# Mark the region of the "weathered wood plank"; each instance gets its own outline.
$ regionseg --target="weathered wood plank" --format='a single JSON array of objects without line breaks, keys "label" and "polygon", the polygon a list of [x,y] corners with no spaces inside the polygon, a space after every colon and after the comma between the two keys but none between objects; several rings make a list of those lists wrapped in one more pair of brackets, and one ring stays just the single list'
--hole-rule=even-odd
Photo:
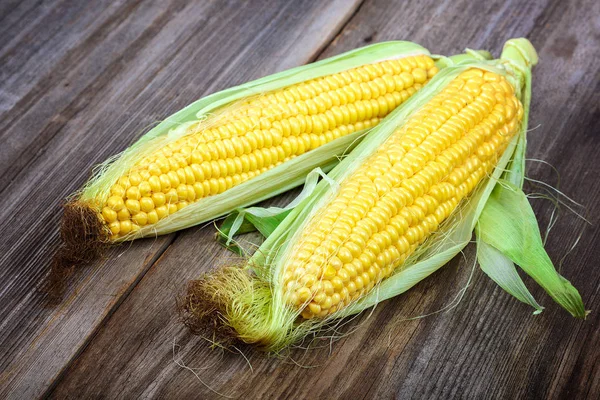
[{"label": "weathered wood plank", "polygon": [[[174,235],[122,246],[113,250],[105,262],[98,263],[80,274],[67,300],[57,309],[43,309],[44,298],[36,289],[48,270],[50,255],[57,242],[57,228],[60,217],[60,201],[84,182],[92,166],[123,149],[151,125],[205,94],[309,61],[333,38],[357,6],[358,2],[335,1],[325,6],[309,2],[263,2],[205,1],[138,2],[132,1],[87,5],[103,11],[90,15],[83,11],[73,25],[60,26],[53,36],[64,37],[64,48],[56,44],[57,58],[43,67],[46,49],[43,45],[39,51],[19,50],[13,56],[32,57],[31,61],[10,59],[11,68],[24,69],[30,64],[39,64],[40,77],[29,85],[28,80],[17,75],[14,102],[0,122],[4,128],[0,156],[2,188],[0,195],[3,206],[0,212],[0,229],[10,233],[0,244],[0,298],[0,397],[30,398],[42,395],[73,358],[82,350],[99,325],[110,316],[173,239]],[[33,19],[34,26],[28,28],[33,36],[45,32],[54,12],[45,10],[42,17]],[[26,36],[15,35],[16,48],[29,45]],[[67,3],[59,6],[72,11],[80,2]],[[90,25],[77,32],[77,21],[88,21]]]},{"label": "weathered wood plank", "polygon": [[[24,33],[27,26],[31,24],[33,19],[38,18],[44,15],[48,12],[48,8],[44,2],[39,0],[26,0],[22,1],[16,0],[8,0],[0,3],[0,34],[3,40],[0,44],[0,49],[5,49],[6,47],[14,37]],[[38,9],[42,6],[42,10]]]},{"label": "weathered wood plank", "polygon": [[[417,320],[404,319],[441,310],[468,282],[474,254],[472,248],[465,252],[465,260],[459,258],[403,296],[384,303],[370,315],[359,318],[360,328],[328,349],[292,352],[292,359],[271,359],[244,349],[253,367],[251,371],[242,355],[210,350],[204,341],[190,335],[177,321],[174,298],[186,280],[227,261],[228,255],[212,241],[212,228],[184,231],[154,265],[68,371],[51,396],[59,398],[75,393],[91,396],[174,398],[218,398],[212,390],[237,398],[539,398],[590,397],[600,392],[600,374],[597,367],[598,315],[593,313],[586,323],[569,318],[530,280],[525,280],[535,296],[548,308],[541,316],[533,317],[529,308],[510,297],[477,270],[462,302],[453,311]],[[528,35],[540,51],[541,62],[534,75],[534,100],[530,126],[541,126],[530,133],[529,157],[543,158],[559,168],[562,175],[562,190],[585,204],[593,226],[585,226],[581,242],[564,262],[563,273],[579,288],[588,308],[597,309],[600,301],[600,272],[591,267],[600,261],[600,252],[594,244],[600,239],[597,227],[600,167],[590,162],[598,152],[597,83],[598,63],[590,60],[598,53],[598,33],[591,18],[598,6],[587,1],[568,5],[558,1],[536,2],[411,2],[401,5],[383,1],[367,1],[323,55],[328,56],[374,41],[405,39],[417,41],[434,51],[446,53],[459,52],[465,47],[486,48],[499,52],[505,39]],[[547,245],[554,260],[558,260],[569,250],[583,224],[567,218],[554,229]],[[554,180],[550,168],[530,163],[530,177]],[[551,212],[548,203],[534,202],[542,223],[547,222]],[[176,365],[175,361],[186,363],[197,375]],[[274,202],[285,202],[285,195]],[[102,369],[100,378],[93,372]]]},{"label": "weathered wood plank", "polygon": [[[71,120],[84,108],[100,86],[112,83],[112,74],[123,68],[123,54],[135,43],[140,50],[168,20],[160,13],[160,4],[148,2],[142,5],[131,2],[113,3],[109,6],[96,2],[98,9],[86,11],[86,4],[78,1],[76,5],[64,4],[39,22],[41,27],[52,26],[52,30],[46,32],[42,27],[42,32],[34,31],[20,40],[27,42],[32,41],[36,46],[25,46],[17,44],[3,56],[1,62],[7,66],[3,68],[11,77],[5,81],[5,91],[14,95],[18,100],[15,104],[7,103],[10,112],[0,123],[2,130],[0,137],[6,144],[0,151],[0,180],[4,189],[47,143]],[[45,61],[31,60],[31,56],[36,54]],[[172,12],[181,11],[181,5],[174,5]],[[150,30],[147,24],[138,21],[153,21]],[[78,11],[84,15],[78,19]],[[168,48],[168,42],[161,47]]]}]

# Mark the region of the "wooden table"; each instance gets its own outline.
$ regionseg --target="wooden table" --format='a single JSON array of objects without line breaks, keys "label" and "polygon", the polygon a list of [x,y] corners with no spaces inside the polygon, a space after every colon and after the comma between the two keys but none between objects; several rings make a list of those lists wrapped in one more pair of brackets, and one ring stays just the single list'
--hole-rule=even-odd
[{"label": "wooden table", "polygon": [[[215,391],[234,398],[530,398],[582,399],[600,397],[600,231],[598,227],[600,208],[600,63],[600,3],[592,1],[423,1],[395,2],[382,0],[262,1],[7,0],[0,2],[0,287],[0,398],[219,398]],[[529,37],[540,53],[540,65],[535,69],[528,156],[550,162],[560,174],[560,190],[586,206],[589,225],[568,214],[564,206],[546,245],[556,263],[564,257],[560,271],[579,289],[588,309],[594,310],[586,322],[573,319],[529,279],[525,281],[547,310],[539,316],[500,289],[477,268],[461,302],[453,309],[420,319],[406,319],[446,308],[467,282],[473,270],[473,248],[404,295],[384,303],[359,319],[355,333],[320,350],[294,352],[285,360],[248,352],[243,355],[211,350],[204,341],[188,333],[174,311],[175,299],[185,282],[230,257],[213,239],[213,225],[113,248],[106,260],[79,271],[63,305],[47,308],[39,287],[48,271],[50,255],[57,245],[61,201],[85,182],[93,165],[124,149],[152,125],[201,96],[246,81],[378,41],[404,39],[418,42],[436,53],[460,53],[465,47],[490,49],[497,56],[505,39],[522,36]],[[528,165],[528,176],[556,185],[559,177],[549,165],[532,160]],[[551,201],[533,200],[542,227],[548,225],[553,209]],[[283,204],[296,192],[275,199],[272,203]]]}]

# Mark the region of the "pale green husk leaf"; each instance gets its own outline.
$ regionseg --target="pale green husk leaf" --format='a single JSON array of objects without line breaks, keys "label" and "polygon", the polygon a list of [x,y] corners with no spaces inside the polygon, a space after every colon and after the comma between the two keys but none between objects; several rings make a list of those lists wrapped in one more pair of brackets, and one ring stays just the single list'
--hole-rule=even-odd
[{"label": "pale green husk leaf", "polygon": [[482,270],[495,282],[503,289],[519,300],[535,308],[534,314],[538,314],[542,312],[544,307],[540,306],[528,290],[518,273],[512,260],[496,249],[479,238],[477,242],[477,259]]},{"label": "pale green husk leaf", "polygon": [[312,194],[320,178],[334,186],[338,184],[329,178],[321,168],[316,168],[307,175],[304,184],[302,191],[294,200],[284,207],[279,207],[275,206],[266,208],[261,207],[239,208],[232,212],[220,226],[218,240],[226,247],[239,255],[244,255],[244,251],[233,240],[234,235],[241,233],[246,233],[257,230],[265,237],[268,237],[277,227],[289,213],[293,209],[305,199]]},{"label": "pale green husk leaf", "polygon": [[586,312],[581,298],[576,288],[572,286],[570,282],[558,274],[544,248],[537,221],[526,195],[518,188],[507,182],[503,181],[495,188],[486,205],[484,213],[480,216],[478,234],[481,240],[496,249],[518,265],[541,286],[542,286],[553,299],[575,317],[585,318]]}]

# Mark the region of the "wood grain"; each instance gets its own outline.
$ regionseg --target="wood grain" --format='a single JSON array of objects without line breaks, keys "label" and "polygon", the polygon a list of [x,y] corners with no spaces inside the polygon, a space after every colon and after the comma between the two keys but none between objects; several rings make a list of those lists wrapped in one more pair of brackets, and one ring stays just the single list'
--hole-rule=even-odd
[{"label": "wood grain", "polygon": [[[58,399],[77,392],[88,396],[174,398],[220,398],[213,390],[234,398],[560,398],[593,398],[600,390],[597,362],[598,317],[593,313],[586,323],[569,318],[530,280],[526,280],[534,295],[547,307],[546,313],[532,318],[530,309],[510,297],[477,270],[463,300],[452,311],[413,321],[405,318],[431,313],[448,305],[467,283],[472,270],[473,248],[403,296],[387,302],[350,324],[358,329],[350,336],[332,344],[323,340],[324,349],[312,351],[296,350],[286,359],[272,359],[243,348],[253,370],[241,355],[211,350],[206,342],[190,335],[180,325],[174,312],[175,297],[186,280],[227,261],[230,256],[212,242],[212,228],[184,231],[155,264],[61,380],[52,395]],[[367,1],[322,56],[329,56],[370,42],[392,39],[416,40],[436,52],[458,52],[465,47],[493,49],[497,55],[505,39],[528,35],[540,51],[541,65],[536,69],[531,126],[542,125],[530,133],[530,158],[543,158],[559,168],[562,178],[561,189],[586,205],[593,226],[587,226],[569,217],[556,227],[547,245],[555,261],[567,252],[579,230],[584,229],[581,243],[564,262],[563,273],[579,288],[589,308],[597,309],[600,280],[600,273],[589,267],[600,260],[599,251],[592,245],[600,238],[596,228],[599,167],[589,162],[600,149],[598,126],[597,91],[598,64],[590,61],[599,51],[593,37],[597,34],[584,4],[566,6],[559,2],[535,2],[521,8],[518,2],[437,2],[400,5],[382,1]],[[551,169],[533,161],[529,170],[530,176],[554,182]],[[548,203],[534,202],[542,223],[547,222],[551,211]],[[100,377],[91,378],[98,368],[106,372]],[[183,362],[195,372],[176,365]],[[574,39],[564,42],[570,34]]]},{"label": "wood grain", "polygon": [[8,78],[2,80],[0,170],[1,228],[10,234],[0,243],[1,282],[0,397],[33,398],[46,392],[68,364],[82,350],[104,320],[116,309],[148,269],[173,240],[174,235],[122,246],[113,250],[105,262],[98,263],[80,274],[67,300],[57,309],[43,309],[44,299],[37,289],[49,267],[49,256],[56,245],[61,200],[78,188],[86,180],[93,165],[122,150],[149,127],[202,95],[310,61],[336,34],[357,6],[357,2],[333,2],[326,7],[308,2],[225,2],[221,1],[91,2],[63,1],[48,5],[19,5],[2,16],[18,25],[21,17],[30,22],[19,32],[11,33],[1,49],[1,70]]},{"label": "wood grain", "polygon": [[[465,47],[490,49],[497,55],[506,39],[527,35],[540,52],[540,65],[535,69],[528,157],[549,161],[560,173],[560,189],[586,206],[591,226],[565,214],[553,230],[547,244],[552,259],[559,261],[582,233],[580,244],[563,260],[562,272],[580,291],[588,309],[600,307],[599,223],[600,166],[594,162],[600,149],[599,25],[600,6],[589,0],[563,2],[556,0],[529,2],[408,1],[264,2],[207,1],[203,2],[81,2],[63,1],[0,2],[0,133],[3,145],[0,149],[0,228],[10,233],[0,245],[0,397],[28,398],[46,395],[55,398],[221,398],[215,391],[236,398],[596,398],[600,390],[598,315],[593,312],[585,323],[570,318],[529,279],[525,282],[547,311],[533,318],[530,308],[511,298],[477,269],[461,302],[450,311],[421,319],[408,319],[445,308],[467,284],[473,268],[473,248],[409,292],[346,324],[354,333],[336,342],[321,340],[322,350],[294,350],[287,359],[276,359],[242,348],[244,356],[210,349],[206,341],[189,334],[178,321],[174,300],[187,280],[232,258],[215,243],[211,225],[152,240],[143,240],[115,249],[106,260],[81,273],[67,302],[58,310],[41,309],[43,298],[35,289],[47,270],[48,255],[57,240],[58,201],[84,183],[91,166],[125,147],[148,127],[201,95],[321,57],[329,56],[369,43],[393,39],[413,40],[438,53],[457,53]],[[530,161],[528,176],[557,185],[557,174],[545,164]],[[548,224],[553,207],[548,201],[532,201],[542,226]],[[295,191],[270,201],[284,204]]]}]

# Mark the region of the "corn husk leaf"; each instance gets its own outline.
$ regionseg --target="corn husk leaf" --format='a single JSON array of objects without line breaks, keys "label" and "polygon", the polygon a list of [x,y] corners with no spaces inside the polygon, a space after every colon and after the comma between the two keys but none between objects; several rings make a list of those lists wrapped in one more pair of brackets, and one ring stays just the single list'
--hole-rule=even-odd
[{"label": "corn husk leaf", "polygon": [[481,240],[496,249],[518,265],[541,286],[559,304],[575,317],[585,318],[586,312],[581,298],[576,288],[572,286],[570,282],[558,274],[544,248],[538,224],[529,202],[523,191],[507,182],[503,182],[495,188],[486,205],[485,212],[480,216],[478,233]]},{"label": "corn husk leaf", "polygon": [[312,194],[320,178],[334,186],[338,184],[329,178],[321,168],[316,168],[307,175],[304,184],[302,192],[292,201],[286,207],[276,207],[276,206],[265,208],[261,207],[239,208],[227,216],[227,217],[220,227],[217,236],[218,242],[233,252],[241,256],[245,255],[245,251],[233,240],[234,235],[252,232],[258,230],[265,238],[270,236],[287,215],[300,203],[306,198]]},{"label": "corn husk leaf", "polygon": [[540,306],[528,290],[518,273],[512,260],[492,246],[479,238],[477,241],[477,259],[482,270],[495,282],[503,289],[522,302],[528,304],[537,310],[533,313],[537,315],[542,312],[544,307]]}]

